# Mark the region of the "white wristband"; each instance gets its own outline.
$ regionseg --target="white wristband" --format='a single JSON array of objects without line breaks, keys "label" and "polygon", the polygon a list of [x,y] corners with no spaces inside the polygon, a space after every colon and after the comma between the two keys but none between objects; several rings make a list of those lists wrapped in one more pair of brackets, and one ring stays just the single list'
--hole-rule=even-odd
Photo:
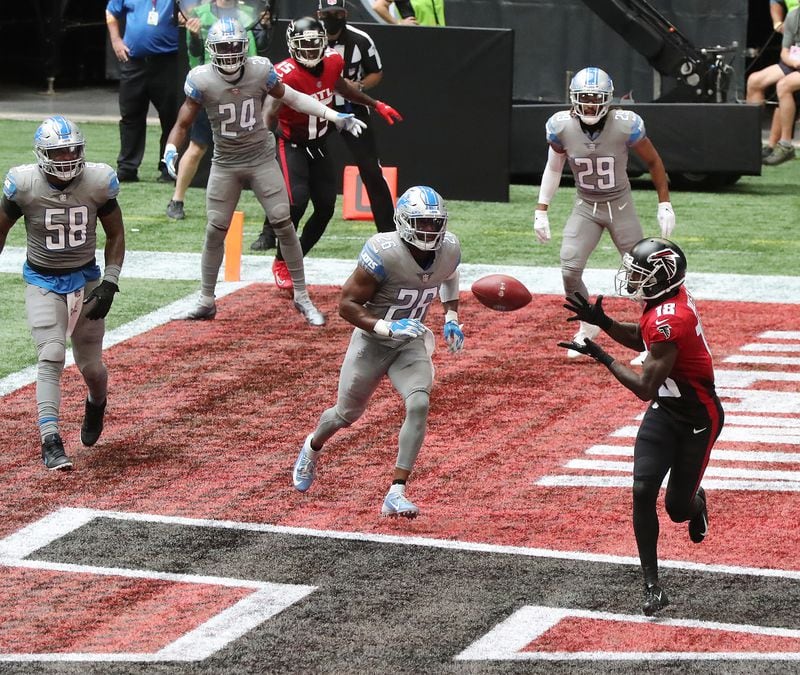
[{"label": "white wristband", "polygon": [[121,271],[121,266],[112,264],[107,264],[104,269],[104,275],[103,280],[111,282],[118,286],[119,284],[119,278]]},{"label": "white wristband", "polygon": [[458,313],[453,310],[448,310],[445,315],[445,324],[452,321],[458,324]]},{"label": "white wristband", "polygon": [[390,324],[386,321],[382,319],[378,319],[375,324],[373,328],[373,332],[378,335],[385,337],[391,337]]}]

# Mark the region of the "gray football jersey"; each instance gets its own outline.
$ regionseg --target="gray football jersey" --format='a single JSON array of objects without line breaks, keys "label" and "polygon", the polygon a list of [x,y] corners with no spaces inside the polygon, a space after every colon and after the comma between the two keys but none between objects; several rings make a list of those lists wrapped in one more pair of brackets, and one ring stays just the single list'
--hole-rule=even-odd
[{"label": "gray football jersey", "polygon": [[646,137],[645,127],[642,118],[634,112],[620,109],[610,109],[601,132],[592,137],[582,128],[579,119],[568,111],[557,112],[546,123],[547,142],[565,153],[574,176],[578,196],[594,201],[614,199],[630,188],[627,172],[629,147]]},{"label": "gray football jersey", "polygon": [[3,189],[5,197],[18,205],[23,214],[27,235],[27,258],[34,264],[52,271],[75,269],[87,264],[95,257],[96,241],[97,210],[119,194],[119,185],[116,173],[108,164],[87,162],[82,172],[63,189],[54,188],[47,180],[45,175],[36,164],[24,165],[12,168],[5,178]]},{"label": "gray football jersey", "polygon": [[439,285],[453,274],[459,265],[461,256],[460,243],[453,233],[446,232],[431,264],[426,270],[420,267],[397,232],[375,234],[365,243],[358,260],[358,265],[378,280],[379,284],[376,294],[365,306],[372,316],[389,321],[405,318],[412,318],[424,321],[431,303],[438,295]]},{"label": "gray football jersey", "polygon": [[280,80],[270,60],[256,56],[247,58],[241,78],[234,83],[225,81],[214,69],[212,64],[201,65],[191,70],[187,76],[184,87],[185,95],[205,107],[212,128],[214,143],[213,161],[221,166],[252,166],[274,158],[275,154],[274,139],[265,126],[262,111],[265,99],[269,92]]}]

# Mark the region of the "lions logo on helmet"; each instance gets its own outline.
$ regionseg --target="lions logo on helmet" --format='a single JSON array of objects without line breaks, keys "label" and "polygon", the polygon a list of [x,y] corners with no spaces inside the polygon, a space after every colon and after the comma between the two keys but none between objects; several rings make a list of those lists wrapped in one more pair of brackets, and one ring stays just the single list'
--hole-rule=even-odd
[{"label": "lions logo on helmet", "polygon": [[640,241],[627,253],[623,255],[622,264],[616,276],[616,290],[619,295],[629,296],[636,300],[652,300],[660,297],[684,284],[687,265],[686,257],[680,248],[671,241],[660,238],[648,238]]},{"label": "lions logo on helmet", "polygon": [[213,24],[208,33],[206,40],[206,49],[211,57],[214,68],[221,74],[230,76],[238,72],[246,61],[249,41],[246,31],[236,19],[226,17]]},{"label": "lions logo on helmet", "polygon": [[313,68],[322,61],[328,44],[327,34],[321,22],[311,17],[304,17],[290,22],[287,30],[287,44],[291,57],[300,64],[308,68]]},{"label": "lions logo on helmet", "polygon": [[421,250],[437,250],[440,246],[445,233],[448,217],[446,206],[441,196],[432,188],[425,186],[414,186],[403,193],[397,202],[394,217],[395,224],[400,237],[405,241]]},{"label": "lions logo on helmet", "polygon": [[34,141],[34,151],[37,158],[37,162],[42,171],[61,180],[69,181],[76,177],[82,172],[85,165],[85,140],[79,128],[74,123],[62,116],[58,115],[45,119],[35,132]]},{"label": "lions logo on helmet", "polygon": [[584,123],[590,126],[596,124],[607,114],[612,101],[614,88],[612,80],[606,72],[596,67],[588,67],[579,71],[572,79],[569,87],[571,103],[576,114]]}]

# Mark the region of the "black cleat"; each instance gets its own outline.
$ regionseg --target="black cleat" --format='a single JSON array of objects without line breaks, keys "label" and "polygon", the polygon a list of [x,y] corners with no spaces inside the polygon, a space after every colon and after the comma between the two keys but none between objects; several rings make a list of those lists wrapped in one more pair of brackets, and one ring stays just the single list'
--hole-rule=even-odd
[{"label": "black cleat", "polygon": [[184,202],[182,201],[170,200],[167,206],[166,210],[166,214],[169,218],[177,220],[181,220],[185,219]]},{"label": "black cleat", "polygon": [[697,495],[703,501],[703,506],[700,512],[690,520],[688,528],[691,541],[697,544],[701,543],[708,534],[708,516],[706,502],[706,497],[704,489],[701,486],[698,490]]},{"label": "black cleat", "polygon": [[643,613],[647,616],[652,616],[657,612],[669,605],[669,600],[664,590],[658,584],[650,584],[645,586],[645,599],[643,605]]},{"label": "black cleat", "polygon": [[71,470],[73,466],[72,462],[66,454],[62,440],[58,433],[47,435],[42,442],[42,459],[47,469],[52,470]]},{"label": "black cleat", "polygon": [[100,405],[93,404],[87,398],[85,402],[85,413],[81,429],[81,442],[86,446],[91,446],[95,444],[99,438],[103,430],[104,416],[107,400]]},{"label": "black cleat", "polygon": [[259,236],[250,246],[250,250],[257,251],[263,251],[276,248],[276,238],[273,232],[269,231],[270,232],[262,232]]}]

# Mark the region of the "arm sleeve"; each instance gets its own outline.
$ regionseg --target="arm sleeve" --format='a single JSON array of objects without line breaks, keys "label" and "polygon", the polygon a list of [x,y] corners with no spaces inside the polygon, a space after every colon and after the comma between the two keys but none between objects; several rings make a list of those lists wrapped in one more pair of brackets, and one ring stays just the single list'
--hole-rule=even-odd
[{"label": "arm sleeve", "polygon": [[450,277],[449,277],[440,284],[439,294],[441,302],[444,303],[451,302],[459,299],[459,289],[460,273],[458,267]]},{"label": "arm sleeve", "polygon": [[296,91],[288,85],[284,84],[285,93],[282,99],[285,104],[299,112],[315,117],[323,118],[331,122],[336,122],[338,118],[338,114],[315,99],[303,93]]},{"label": "arm sleeve", "polygon": [[543,174],[539,192],[538,203],[549,205],[552,198],[559,186],[566,157],[566,153],[558,153],[551,146],[548,151],[548,159]]}]

